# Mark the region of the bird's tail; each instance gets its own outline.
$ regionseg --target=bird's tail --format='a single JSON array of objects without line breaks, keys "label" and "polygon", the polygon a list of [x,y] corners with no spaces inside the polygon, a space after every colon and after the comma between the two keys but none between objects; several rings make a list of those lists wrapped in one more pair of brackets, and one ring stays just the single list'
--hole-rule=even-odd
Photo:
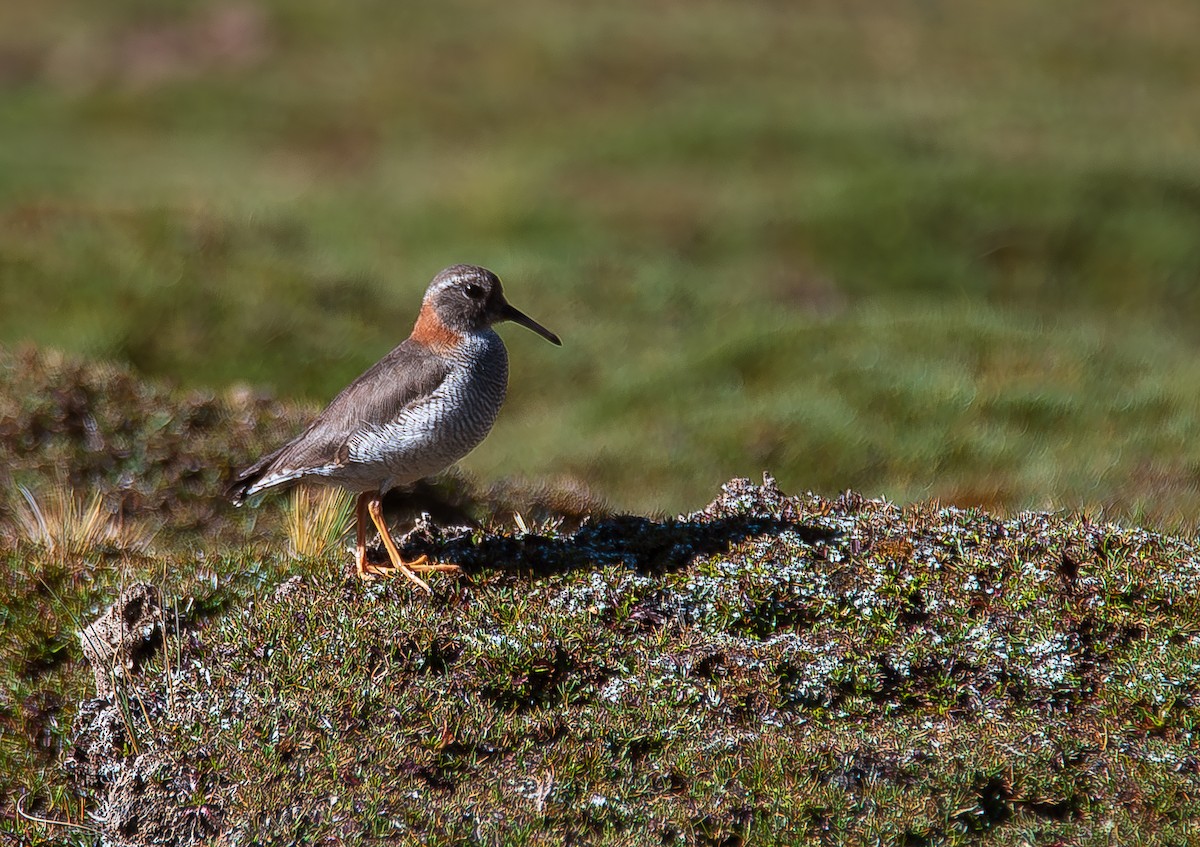
[{"label": "bird's tail", "polygon": [[278,450],[260,459],[252,465],[239,473],[232,483],[225,490],[224,495],[236,506],[241,506],[249,497],[258,492],[257,486],[267,474],[273,462],[282,451]]}]

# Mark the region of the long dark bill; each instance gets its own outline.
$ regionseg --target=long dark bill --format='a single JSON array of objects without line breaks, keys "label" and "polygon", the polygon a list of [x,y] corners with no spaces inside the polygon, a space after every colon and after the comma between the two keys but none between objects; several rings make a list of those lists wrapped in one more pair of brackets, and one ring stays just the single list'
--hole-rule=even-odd
[{"label": "long dark bill", "polygon": [[537,333],[547,340],[556,345],[561,346],[561,341],[558,336],[551,332],[543,326],[516,308],[506,303],[503,315],[505,319],[515,322]]}]

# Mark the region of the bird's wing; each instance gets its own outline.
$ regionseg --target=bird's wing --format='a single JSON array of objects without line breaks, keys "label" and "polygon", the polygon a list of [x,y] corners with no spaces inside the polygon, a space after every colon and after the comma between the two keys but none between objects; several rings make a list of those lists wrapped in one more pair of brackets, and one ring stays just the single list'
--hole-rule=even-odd
[{"label": "bird's wing", "polygon": [[273,486],[272,479],[277,477],[279,484],[289,481],[305,470],[326,466],[341,460],[343,446],[359,432],[393,422],[405,408],[431,393],[447,378],[450,364],[423,346],[406,340],[343,389],[320,415],[297,437],[239,474],[227,494],[238,503],[247,495]]}]

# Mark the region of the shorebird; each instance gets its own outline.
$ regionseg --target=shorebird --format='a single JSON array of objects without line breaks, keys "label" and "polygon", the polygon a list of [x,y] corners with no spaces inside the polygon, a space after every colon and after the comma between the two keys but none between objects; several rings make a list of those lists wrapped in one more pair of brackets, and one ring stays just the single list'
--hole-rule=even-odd
[{"label": "shorebird", "polygon": [[[258,493],[299,483],[332,484],[357,493],[355,568],[361,578],[399,572],[428,593],[431,589],[416,573],[459,569],[454,565],[428,563],[426,556],[405,563],[384,521],[381,502],[384,493],[444,470],[470,452],[489,432],[505,398],[508,374],[507,350],[492,325],[508,320],[521,324],[559,346],[559,337],[505,301],[501,280],[489,270],[469,265],[455,265],[440,272],[429,285],[411,335],[341,391],[326,408],[299,436],[240,472],[226,494],[237,506]],[[370,565],[366,559],[367,517],[377,529],[391,562],[390,567]]]}]

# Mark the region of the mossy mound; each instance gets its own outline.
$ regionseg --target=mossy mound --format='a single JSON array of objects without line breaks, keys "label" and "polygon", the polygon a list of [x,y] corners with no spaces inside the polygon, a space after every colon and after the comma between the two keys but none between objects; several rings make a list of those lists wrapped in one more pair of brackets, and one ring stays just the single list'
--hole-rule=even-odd
[{"label": "mossy mound", "polygon": [[[1009,519],[928,504],[908,509],[850,494],[835,500],[784,496],[768,477],[761,487],[734,480],[708,509],[676,520],[605,519],[565,534],[548,527],[517,533],[418,531],[408,546],[464,565],[461,577],[437,576],[429,599],[399,581],[360,585],[333,568],[302,574],[168,649],[174,656],[125,686],[128,740],[92,795],[111,844],[202,841],[219,832],[222,843],[630,844],[961,843],[1184,843],[1198,818],[1195,701],[1200,670],[1200,552],[1188,541],[1062,515],[1026,513]],[[142,829],[125,783],[151,766],[176,816]]]}]

